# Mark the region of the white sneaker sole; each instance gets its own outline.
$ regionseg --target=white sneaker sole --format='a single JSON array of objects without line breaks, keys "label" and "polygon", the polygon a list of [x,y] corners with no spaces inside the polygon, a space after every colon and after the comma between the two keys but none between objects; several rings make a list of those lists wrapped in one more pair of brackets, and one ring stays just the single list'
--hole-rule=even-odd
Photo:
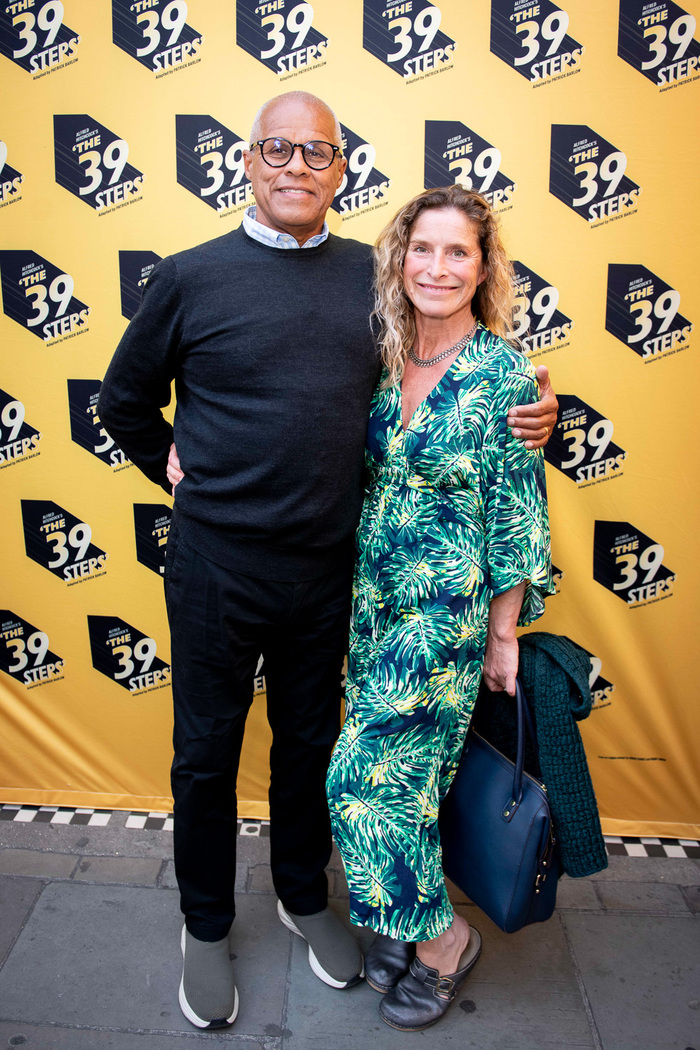
[{"label": "white sneaker sole", "polygon": [[[212,1021],[208,1021],[201,1018],[193,1011],[186,998],[184,990],[184,965],[183,966],[183,973],[179,987],[178,997],[179,1005],[186,1019],[199,1028],[216,1030],[225,1027],[221,1023],[213,1025]],[[223,1020],[225,1025],[230,1025],[235,1021],[239,1008],[239,998],[237,989],[234,984],[234,998],[233,1009],[231,1015]],[[184,962],[186,938],[186,929],[184,925],[183,926],[181,937],[181,950]]]},{"label": "white sneaker sole", "polygon": [[[327,973],[321,965],[307,940],[309,964],[314,974],[322,981],[331,987],[338,989],[343,989],[354,986],[364,975],[364,964],[358,975],[346,981],[340,981]],[[285,927],[306,941],[305,937],[295,924],[284,908],[279,899],[277,905],[278,916]]]}]

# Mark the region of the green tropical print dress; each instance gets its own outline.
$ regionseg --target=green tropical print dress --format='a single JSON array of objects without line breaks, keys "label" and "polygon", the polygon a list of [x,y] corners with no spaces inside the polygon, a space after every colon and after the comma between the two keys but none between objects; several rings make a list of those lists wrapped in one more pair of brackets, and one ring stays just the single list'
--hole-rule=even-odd
[{"label": "green tropical print dress", "polygon": [[451,925],[453,913],[444,885],[437,820],[439,807],[456,770],[481,678],[491,597],[527,581],[519,623],[526,626],[542,614],[544,594],[553,593],[543,456],[514,439],[505,423],[509,408],[538,398],[534,369],[523,355],[482,328],[415,412],[405,432],[402,425],[400,387],[377,388],[372,403],[366,450],[368,485],[358,532],[346,703],[346,719],[330,763],[327,786],[333,834],[346,868],[352,921],[401,940],[423,941],[437,936]]}]

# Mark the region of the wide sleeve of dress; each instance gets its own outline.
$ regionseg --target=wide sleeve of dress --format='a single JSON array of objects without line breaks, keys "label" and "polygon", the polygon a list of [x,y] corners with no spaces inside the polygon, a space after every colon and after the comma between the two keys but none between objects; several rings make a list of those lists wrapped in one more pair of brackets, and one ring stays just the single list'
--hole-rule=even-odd
[{"label": "wide sleeve of dress", "polygon": [[494,595],[501,594],[525,580],[526,586],[518,626],[526,626],[543,614],[545,595],[554,593],[551,569],[550,539],[543,451],[529,449],[512,436],[506,422],[508,410],[515,405],[537,401],[538,391],[534,368],[522,354],[501,343],[491,356],[494,363],[492,371],[493,397],[484,439],[481,482],[484,499],[489,582]]}]

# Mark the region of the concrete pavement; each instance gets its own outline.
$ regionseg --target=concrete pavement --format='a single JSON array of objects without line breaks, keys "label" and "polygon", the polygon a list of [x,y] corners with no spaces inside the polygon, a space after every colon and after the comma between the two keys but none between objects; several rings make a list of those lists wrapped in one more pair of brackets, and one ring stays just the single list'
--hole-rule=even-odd
[{"label": "concrete pavement", "polygon": [[[38,818],[0,819],[0,1048],[22,1046],[30,1050],[186,1050],[223,1047],[235,1050],[403,1050],[409,1044],[443,1050],[700,1050],[700,860],[686,857],[611,857],[609,869],[590,879],[560,881],[556,915],[548,922],[505,936],[455,890],[456,907],[483,933],[484,954],[444,1020],[422,1033],[402,1034],[387,1027],[377,1015],[379,996],[365,984],[341,993],[325,986],[309,971],[304,942],[290,934],[277,919],[268,863],[268,838],[253,824],[239,836],[238,902],[233,961],[242,1005],[235,1026],[223,1033],[205,1033],[190,1026],[178,1008],[180,916],[172,862],[172,834],[163,818],[152,819],[139,829],[126,813],[113,813],[100,823],[61,823],[47,810]],[[329,871],[332,905],[342,916],[347,893],[340,860],[334,854]],[[373,935],[360,931],[365,945]]]}]

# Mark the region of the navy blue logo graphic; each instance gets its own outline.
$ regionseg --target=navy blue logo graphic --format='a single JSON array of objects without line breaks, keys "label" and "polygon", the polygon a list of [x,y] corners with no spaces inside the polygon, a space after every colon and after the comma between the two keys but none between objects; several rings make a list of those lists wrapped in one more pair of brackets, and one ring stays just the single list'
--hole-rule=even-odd
[{"label": "navy blue logo graphic", "polygon": [[6,315],[47,344],[54,345],[58,341],[87,331],[90,308],[73,296],[74,278],[32,251],[9,251],[0,251],[0,270],[3,300],[3,310]]},{"label": "navy blue logo graphic", "polygon": [[621,476],[627,453],[612,441],[614,427],[612,422],[574,395],[560,394],[558,420],[544,450],[545,460],[582,487],[601,481]]},{"label": "navy blue logo graphic", "polygon": [[672,288],[644,266],[632,264],[609,264],[605,329],[648,362],[672,355],[689,347],[689,338],[694,325],[679,313],[681,298],[679,291]]},{"label": "navy blue logo graphic", "polygon": [[549,0],[540,0],[535,4],[523,4],[522,0],[492,0],[490,51],[536,86],[580,72],[580,61],[585,48],[567,33],[569,26],[569,15]]},{"label": "navy blue logo graphic", "polygon": [[592,705],[592,711],[599,710],[612,704],[611,695],[614,690],[615,686],[602,675],[602,661],[596,656],[585,650],[590,657],[591,671],[589,677],[589,684],[591,693]]},{"label": "navy blue logo graphic", "polygon": [[163,576],[165,569],[165,561],[167,540],[169,532],[172,514],[171,508],[164,504],[134,504],[134,516],[135,536],[137,560],[157,574]]},{"label": "navy blue logo graphic", "polygon": [[177,181],[194,195],[222,215],[229,214],[232,209],[241,208],[253,203],[252,186],[245,175],[244,152],[248,147],[248,142],[209,115],[176,115]]},{"label": "navy blue logo graphic", "polygon": [[552,577],[556,594],[560,593],[565,574],[563,570],[556,566],[552,562]]},{"label": "navy blue logo graphic", "polygon": [[0,139],[0,208],[21,199],[21,187],[24,180],[24,176],[7,163],[8,149],[7,144]]},{"label": "navy blue logo graphic", "polygon": [[501,152],[461,122],[426,120],[425,125],[425,162],[424,185],[426,189],[458,184],[469,190],[475,190],[484,196],[494,209],[507,210],[517,186],[513,180],[500,170]]},{"label": "navy blue logo graphic", "polygon": [[119,256],[120,288],[121,296],[121,314],[130,321],[137,311],[141,302],[143,289],[155,266],[163,258],[152,251],[120,251]]},{"label": "navy blue logo graphic", "polygon": [[69,586],[102,576],[106,573],[105,564],[108,554],[92,543],[92,530],[90,525],[48,500],[21,500],[26,553],[28,557],[61,579],[67,582]]},{"label": "navy blue logo graphic", "polygon": [[630,606],[640,606],[672,596],[676,574],[663,565],[664,547],[627,522],[596,520],[594,535],[593,578]]},{"label": "navy blue logo graphic", "polygon": [[550,192],[590,224],[602,224],[635,212],[641,188],[626,175],[627,159],[625,154],[586,125],[551,125]]},{"label": "navy blue logo graphic", "polygon": [[0,469],[31,459],[40,454],[39,445],[42,434],[25,420],[25,404],[0,388]]},{"label": "navy blue logo graphic", "polygon": [[20,683],[30,688],[55,682],[64,677],[65,661],[49,649],[50,640],[48,635],[8,609],[0,610],[0,669]]},{"label": "navy blue logo graphic", "polygon": [[177,69],[196,64],[202,60],[198,57],[204,38],[198,31],[186,23],[189,8],[184,0],[112,0],[113,43],[149,69],[163,76]]},{"label": "navy blue logo graphic", "polygon": [[119,617],[87,615],[93,668],[133,694],[141,694],[170,685],[171,667],[158,657],[156,641],[135,628]]},{"label": "navy blue logo graphic", "polygon": [[428,0],[406,0],[403,4],[386,0],[364,0],[363,41],[364,48],[404,79],[425,77],[448,68],[452,62],[457,46],[456,42],[440,30],[442,15],[440,9]]},{"label": "navy blue logo graphic", "polygon": [[67,379],[70,416],[71,437],[74,442],[111,467],[116,471],[131,466],[131,462],[115,444],[113,440],[101,426],[96,410],[101,384],[100,380]]},{"label": "navy blue logo graphic", "polygon": [[326,51],[330,40],[313,26],[314,10],[310,2],[295,3],[291,0],[270,0],[263,2],[256,0],[236,0],[237,32],[237,44],[247,53],[283,79],[309,68],[317,68],[325,64]]},{"label": "navy blue logo graphic", "polygon": [[514,311],[514,337],[520,339],[527,353],[532,357],[566,346],[574,322],[558,309],[559,297],[558,289],[520,262],[513,262],[515,290]]},{"label": "navy blue logo graphic", "polygon": [[99,213],[140,200],[145,175],[128,163],[129,145],[125,140],[86,114],[54,115],[55,181]]},{"label": "navy blue logo graphic", "polygon": [[25,70],[35,74],[35,79],[68,65],[77,60],[77,51],[80,40],[79,35],[63,23],[64,4],[58,0],[7,0],[0,8],[0,53]]},{"label": "navy blue logo graphic", "polygon": [[357,214],[373,210],[388,203],[387,192],[391,184],[390,179],[375,167],[376,149],[345,125],[341,124],[343,154],[347,160],[347,167],[331,207],[345,218],[350,218]]},{"label": "navy blue logo graphic", "polygon": [[618,56],[651,81],[665,90],[696,79],[700,68],[700,44],[694,37],[697,19],[671,0],[659,0],[653,4],[645,0],[621,0],[620,5],[618,44]]}]

